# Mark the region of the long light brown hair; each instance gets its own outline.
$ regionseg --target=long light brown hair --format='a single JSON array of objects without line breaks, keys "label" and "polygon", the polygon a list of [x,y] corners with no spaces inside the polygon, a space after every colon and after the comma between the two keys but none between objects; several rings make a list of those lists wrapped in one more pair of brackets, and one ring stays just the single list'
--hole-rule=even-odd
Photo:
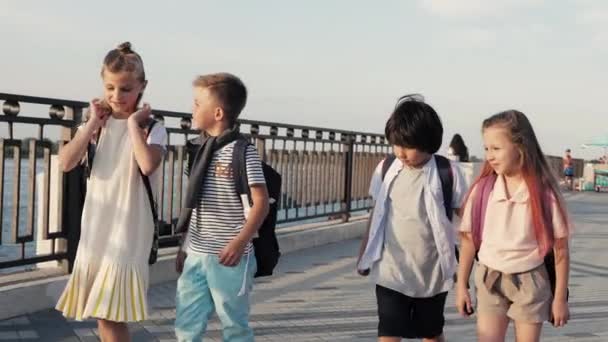
[{"label": "long light brown hair", "polygon": [[[527,117],[521,112],[514,110],[508,110],[489,117],[483,122],[482,131],[491,127],[503,128],[509,133],[511,140],[516,146],[520,152],[520,171],[529,192],[529,202],[534,230],[540,253],[543,257],[553,247],[554,239],[551,205],[551,200],[555,198],[559,214],[569,229],[569,222],[564,200],[555,177],[541,148],[531,124]],[[495,172],[487,160],[483,166],[481,173],[472,186],[465,203],[469,201],[471,194],[478,184],[488,177],[495,175]],[[473,241],[481,241],[481,232],[473,232]]]}]

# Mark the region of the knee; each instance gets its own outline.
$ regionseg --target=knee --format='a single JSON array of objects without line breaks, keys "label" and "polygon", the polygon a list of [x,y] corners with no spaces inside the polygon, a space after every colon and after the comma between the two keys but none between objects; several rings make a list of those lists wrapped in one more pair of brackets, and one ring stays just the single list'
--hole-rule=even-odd
[{"label": "knee", "polygon": [[481,342],[504,342],[505,338],[505,337],[495,331],[492,331],[492,329],[478,329],[478,341]]},{"label": "knee", "polygon": [[445,342],[444,335],[442,334],[432,338],[425,338],[424,337],[423,342]]},{"label": "knee", "polygon": [[178,341],[201,341],[204,334],[207,326],[206,321],[201,320],[197,321],[190,319],[183,319],[183,317],[177,317],[174,324],[175,334]]},{"label": "knee", "polygon": [[127,324],[123,322],[118,322],[101,319],[100,320],[99,318],[98,323],[99,328],[104,329],[109,329],[114,330],[119,329],[123,329],[127,328]]}]

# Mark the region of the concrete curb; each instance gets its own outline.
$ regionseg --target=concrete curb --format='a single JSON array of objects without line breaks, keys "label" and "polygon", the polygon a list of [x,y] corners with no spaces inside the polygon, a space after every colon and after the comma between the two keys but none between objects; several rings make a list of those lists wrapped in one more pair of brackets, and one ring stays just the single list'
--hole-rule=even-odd
[{"label": "concrete curb", "polygon": [[[27,314],[46,309],[53,308],[56,304],[68,279],[69,275],[63,275],[27,281],[19,283],[0,287],[0,320]],[[312,224],[294,227],[282,228],[277,232],[281,253],[285,254],[295,251],[360,237],[364,234],[366,227],[366,217],[362,217],[343,224],[333,220],[330,224],[326,222],[322,224]],[[178,276],[174,269],[174,261],[177,248],[162,249],[157,263],[150,268],[150,285],[176,280]]]}]

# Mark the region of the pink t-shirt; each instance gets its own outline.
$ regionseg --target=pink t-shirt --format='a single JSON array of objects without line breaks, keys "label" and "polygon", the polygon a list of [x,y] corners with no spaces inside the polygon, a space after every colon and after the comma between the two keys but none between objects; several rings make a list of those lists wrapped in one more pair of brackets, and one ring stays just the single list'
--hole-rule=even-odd
[{"label": "pink t-shirt", "polygon": [[[493,269],[509,274],[525,272],[535,268],[543,263],[544,259],[539,253],[539,248],[534,231],[529,203],[529,191],[524,181],[521,184],[512,196],[508,198],[504,177],[499,176],[489,197],[485,218],[481,245],[478,256],[481,263]],[[569,228],[560,215],[556,199],[552,198],[552,208],[554,235],[555,239],[569,237]],[[463,218],[459,230],[463,232],[471,232],[472,228],[471,218],[472,201],[468,200],[464,208]],[[473,194],[470,198],[475,198]]]}]

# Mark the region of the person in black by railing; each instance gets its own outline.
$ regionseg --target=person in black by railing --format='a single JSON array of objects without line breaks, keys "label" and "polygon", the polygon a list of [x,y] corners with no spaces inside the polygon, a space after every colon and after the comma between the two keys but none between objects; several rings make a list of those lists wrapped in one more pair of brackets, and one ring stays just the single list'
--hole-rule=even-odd
[{"label": "person in black by railing", "polygon": [[462,162],[469,162],[469,154],[467,146],[466,146],[462,137],[460,134],[455,134],[452,139],[449,145],[448,154],[448,158],[455,161]]},{"label": "person in black by railing", "polygon": [[91,112],[89,120],[79,128],[72,140],[59,151],[59,160],[62,170],[66,173],[88,159],[87,153],[96,155],[90,169],[90,176],[81,221],[81,234],[72,274],[56,307],[63,315],[80,321],[89,318],[97,318],[101,340],[106,341],[130,341],[127,323],[147,320],[147,297],[149,262],[154,236],[154,221],[147,181],[152,189],[158,189],[162,173],[160,166],[166,149],[167,132],[163,125],[150,120],[151,110],[148,104],[138,109],[138,104],[147,85],[142,58],[131,49],[130,43],[124,43],[107,53],[102,66],[103,99],[94,99],[90,105]]}]

